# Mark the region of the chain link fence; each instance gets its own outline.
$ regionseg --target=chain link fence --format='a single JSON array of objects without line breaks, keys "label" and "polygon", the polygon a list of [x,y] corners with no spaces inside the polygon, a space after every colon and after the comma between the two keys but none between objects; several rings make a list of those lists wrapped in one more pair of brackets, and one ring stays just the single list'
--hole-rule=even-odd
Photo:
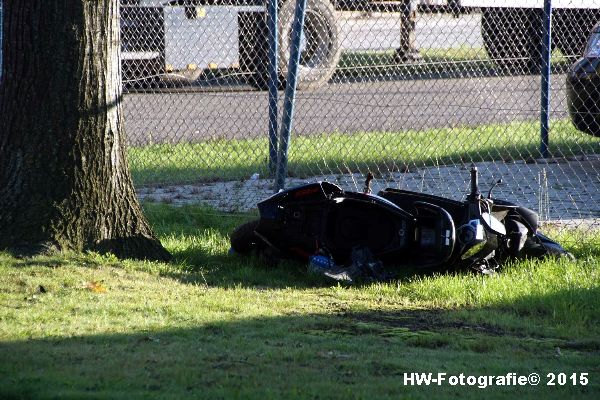
[{"label": "chain link fence", "polygon": [[[396,187],[434,193],[458,199],[465,195],[469,164],[478,164],[484,186],[503,180],[495,189],[495,194],[535,209],[545,221],[564,220],[594,228],[600,224],[600,139],[599,83],[600,35],[600,0],[553,0],[551,74],[547,80],[542,74],[543,26],[548,17],[537,0],[521,9],[506,1],[400,1],[395,2],[308,0],[307,5],[290,150],[287,187],[314,180],[327,180],[358,191],[368,170],[376,174],[375,188]],[[249,0],[212,1],[210,7],[198,1],[122,0],[121,13],[123,82],[131,165],[140,194],[145,200],[181,203],[202,201],[222,211],[247,211],[274,191],[269,138],[268,47],[267,5]],[[295,1],[279,2],[279,90],[284,87],[289,58],[290,34]],[[547,143],[540,134],[541,92],[546,81],[549,85],[549,129]],[[278,121],[283,112],[280,92]]]},{"label": "chain link fence", "polygon": [[[486,190],[501,179],[493,194],[536,210],[543,221],[565,221],[594,230],[600,225],[600,146],[599,87],[600,33],[596,24],[600,19],[600,0],[553,1],[551,72],[549,79],[549,121],[548,142],[541,140],[541,93],[545,80],[542,74],[544,10],[542,1],[523,1],[532,8],[516,8],[513,1],[435,1],[307,0],[288,164],[286,187],[322,179],[352,190],[361,190],[367,172],[374,173],[373,191],[386,187],[416,190],[462,200],[468,191],[469,167],[474,163],[479,167],[481,187]],[[250,210],[274,191],[273,160],[268,150],[276,145],[269,138],[269,82],[279,88],[278,121],[282,119],[283,93],[288,65],[295,0],[278,2],[278,82],[269,81],[269,36],[267,4],[259,0],[170,1],[158,0],[121,0],[122,56],[125,118],[131,165],[140,196],[145,200],[174,203],[201,202],[226,212]]]}]

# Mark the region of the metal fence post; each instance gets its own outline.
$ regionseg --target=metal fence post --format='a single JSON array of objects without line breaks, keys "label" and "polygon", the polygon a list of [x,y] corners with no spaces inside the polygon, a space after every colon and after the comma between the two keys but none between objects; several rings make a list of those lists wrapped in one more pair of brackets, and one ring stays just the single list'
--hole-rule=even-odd
[{"label": "metal fence post", "polygon": [[3,2],[4,1],[0,0],[0,80],[2,76],[3,62],[3,37],[2,39],[3,31]]},{"label": "metal fence post", "polygon": [[550,88],[551,66],[551,53],[552,49],[551,44],[552,30],[551,32],[552,20],[552,4],[551,0],[544,0],[543,24],[542,49],[541,84],[541,108],[540,117],[541,126],[540,131],[541,135],[540,152],[543,158],[549,157],[549,128],[550,106]]},{"label": "metal fence post", "polygon": [[268,0],[267,13],[267,19],[269,38],[268,42],[269,46],[268,52],[269,66],[268,82],[269,104],[269,161],[268,170],[272,177],[276,173],[276,168],[278,145],[278,52],[278,0]]},{"label": "metal fence post", "polygon": [[287,75],[284,102],[284,107],[278,152],[275,188],[275,193],[284,188],[287,173],[288,151],[293,117],[296,88],[298,68],[300,57],[300,45],[305,14],[306,0],[296,0],[296,4],[293,24],[292,24],[290,56]]}]

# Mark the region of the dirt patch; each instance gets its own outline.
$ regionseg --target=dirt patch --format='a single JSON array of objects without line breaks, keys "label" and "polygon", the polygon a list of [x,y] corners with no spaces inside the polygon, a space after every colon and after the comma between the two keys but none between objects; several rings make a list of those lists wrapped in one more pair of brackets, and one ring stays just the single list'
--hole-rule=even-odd
[{"label": "dirt patch", "polygon": [[[449,312],[444,310],[405,310],[396,312],[377,312],[359,313],[348,316],[350,321],[362,323],[376,324],[388,328],[404,328],[413,331],[438,331],[444,329],[466,330],[478,333],[495,336],[504,336],[509,333],[499,327],[490,324],[482,323],[473,323],[457,320],[452,320],[448,318]],[[514,336],[514,332],[510,332],[510,336]]]}]

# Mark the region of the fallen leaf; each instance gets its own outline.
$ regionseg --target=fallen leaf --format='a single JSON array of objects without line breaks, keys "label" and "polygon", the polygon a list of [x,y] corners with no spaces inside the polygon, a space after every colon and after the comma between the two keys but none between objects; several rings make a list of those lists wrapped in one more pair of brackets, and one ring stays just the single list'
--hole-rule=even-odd
[{"label": "fallen leaf", "polygon": [[87,283],[86,288],[95,293],[105,293],[107,290],[101,283],[96,281],[92,281]]}]

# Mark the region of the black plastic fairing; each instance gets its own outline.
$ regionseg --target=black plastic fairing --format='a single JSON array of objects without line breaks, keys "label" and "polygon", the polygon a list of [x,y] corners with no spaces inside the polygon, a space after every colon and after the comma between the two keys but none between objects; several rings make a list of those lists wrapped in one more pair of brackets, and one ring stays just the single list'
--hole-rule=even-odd
[{"label": "black plastic fairing", "polygon": [[382,257],[391,253],[407,253],[411,246],[415,223],[414,217],[410,214],[391,204],[383,203],[374,196],[360,194],[356,196],[334,199],[326,216],[323,239],[322,243],[331,253],[337,263],[342,264],[349,262],[352,249],[358,246],[366,246],[377,257]]},{"label": "black plastic fairing", "polygon": [[419,201],[432,204],[442,208],[450,214],[455,223],[457,223],[465,218],[467,209],[464,202],[445,198],[438,196],[409,191],[389,188],[379,192],[378,195],[392,202],[401,208],[410,212],[413,212],[415,202]]}]

